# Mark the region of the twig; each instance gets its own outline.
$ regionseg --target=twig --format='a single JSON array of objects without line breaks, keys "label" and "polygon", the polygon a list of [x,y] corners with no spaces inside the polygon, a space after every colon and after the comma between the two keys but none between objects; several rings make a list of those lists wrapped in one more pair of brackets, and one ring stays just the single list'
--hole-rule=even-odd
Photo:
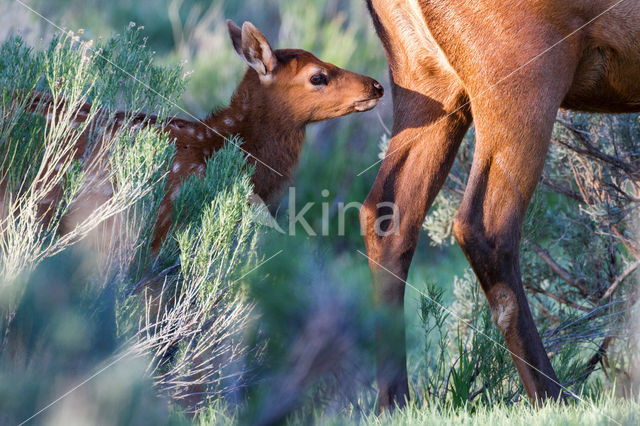
[{"label": "twig", "polygon": [[582,204],[587,204],[583,196],[577,192],[569,188],[567,188],[555,182],[546,176],[542,176],[541,182],[552,190],[558,193],[566,196]]},{"label": "twig", "polygon": [[640,259],[640,246],[635,242],[626,237],[622,231],[618,227],[615,223],[611,228],[614,234],[618,237],[621,242],[631,253],[636,259]]},{"label": "twig", "polygon": [[617,288],[621,282],[625,280],[632,272],[640,266],[640,261],[637,261],[628,266],[614,281],[601,298],[601,300],[609,298]]},{"label": "twig", "polygon": [[558,302],[564,304],[573,308],[581,310],[585,312],[589,312],[592,310],[587,307],[579,305],[562,297],[548,291],[540,288],[531,284],[526,284],[526,287],[530,290],[536,293],[542,294],[553,299]]},{"label": "twig", "polygon": [[556,323],[560,323],[562,319],[558,316],[553,314],[545,307],[543,303],[537,295],[534,295],[535,299],[538,303],[537,308],[543,316],[550,320],[551,322]]},{"label": "twig", "polygon": [[557,121],[567,129],[571,131],[578,141],[585,149],[581,149],[566,143],[558,140],[557,142],[579,154],[583,154],[591,157],[611,165],[624,171],[634,178],[640,178],[640,169],[634,165],[624,161],[618,158],[604,153],[595,147],[588,137],[588,133],[574,127],[573,123],[566,120],[558,119]]},{"label": "twig", "polygon": [[477,396],[481,394],[486,390],[486,386],[484,384],[481,388],[471,394],[468,399],[470,402],[474,400]]},{"label": "twig", "polygon": [[555,261],[548,252],[536,243],[531,241],[525,240],[525,242],[529,243],[535,253],[561,278],[566,282],[579,290],[583,297],[590,297],[590,292],[581,284],[580,279],[574,279],[569,272]]}]

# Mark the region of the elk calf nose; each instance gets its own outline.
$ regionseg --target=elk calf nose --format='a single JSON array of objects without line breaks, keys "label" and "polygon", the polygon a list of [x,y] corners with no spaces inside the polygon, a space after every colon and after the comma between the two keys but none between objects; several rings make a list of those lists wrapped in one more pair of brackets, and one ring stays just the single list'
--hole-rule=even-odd
[{"label": "elk calf nose", "polygon": [[373,80],[372,84],[374,91],[374,92],[377,96],[382,97],[384,94],[384,89],[382,85],[378,82],[374,80]]}]

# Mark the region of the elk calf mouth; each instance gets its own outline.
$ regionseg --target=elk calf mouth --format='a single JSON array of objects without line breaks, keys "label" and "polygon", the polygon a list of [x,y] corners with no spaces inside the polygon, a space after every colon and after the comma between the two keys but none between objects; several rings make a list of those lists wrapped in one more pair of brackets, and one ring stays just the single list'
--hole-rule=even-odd
[{"label": "elk calf mouth", "polygon": [[356,102],[354,106],[355,110],[359,112],[362,112],[367,111],[373,109],[379,103],[380,99],[381,98],[376,98],[372,99],[366,100]]}]

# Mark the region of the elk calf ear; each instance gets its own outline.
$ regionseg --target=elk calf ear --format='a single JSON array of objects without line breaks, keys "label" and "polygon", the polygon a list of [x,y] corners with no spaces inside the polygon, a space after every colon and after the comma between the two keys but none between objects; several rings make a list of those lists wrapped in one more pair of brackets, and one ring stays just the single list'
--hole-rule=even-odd
[{"label": "elk calf ear", "polygon": [[241,29],[230,20],[227,23],[231,39],[236,53],[252,68],[258,73],[260,80],[264,83],[270,83],[273,78],[272,74],[277,62],[275,54],[265,37],[254,25],[249,22],[245,22]]},{"label": "elk calf ear", "polygon": [[235,51],[245,61],[242,51],[242,32],[241,28],[236,25],[232,20],[226,20],[230,37]]}]

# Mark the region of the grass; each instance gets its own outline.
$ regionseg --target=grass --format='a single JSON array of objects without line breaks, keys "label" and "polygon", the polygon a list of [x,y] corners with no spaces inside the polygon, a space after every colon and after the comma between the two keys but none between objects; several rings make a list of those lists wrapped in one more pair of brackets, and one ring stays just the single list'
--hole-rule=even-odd
[{"label": "grass", "polygon": [[[412,406],[400,411],[392,416],[385,416],[378,418],[369,416],[365,419],[365,423],[375,425],[428,425],[446,424],[469,425],[499,425],[504,424],[530,426],[571,425],[602,425],[617,424],[630,425],[637,424],[640,419],[640,403],[631,401],[626,401],[614,398],[606,398],[592,404],[586,403],[564,406],[559,406],[555,404],[548,404],[541,408],[535,410],[525,402],[511,406],[497,405],[490,408],[482,408],[472,413],[464,410],[452,411],[427,410]],[[345,418],[347,422],[352,420]]]},{"label": "grass", "polygon": [[[640,403],[635,400],[620,399],[610,395],[596,400],[564,405],[549,403],[535,410],[526,400],[510,406],[500,404],[489,408],[480,408],[473,412],[463,409],[439,409],[435,406],[421,407],[415,404],[410,404],[402,410],[396,410],[393,414],[386,413],[380,416],[374,415],[370,409],[364,412],[353,409],[349,412],[329,414],[322,411],[313,412],[308,416],[295,416],[286,422],[291,425],[308,424],[326,425],[365,424],[377,426],[408,425],[486,425],[490,426],[505,425],[523,426],[584,425],[636,425],[640,420]],[[204,426],[228,424],[237,422],[237,416],[219,407],[212,407],[196,418],[193,424]]]}]

